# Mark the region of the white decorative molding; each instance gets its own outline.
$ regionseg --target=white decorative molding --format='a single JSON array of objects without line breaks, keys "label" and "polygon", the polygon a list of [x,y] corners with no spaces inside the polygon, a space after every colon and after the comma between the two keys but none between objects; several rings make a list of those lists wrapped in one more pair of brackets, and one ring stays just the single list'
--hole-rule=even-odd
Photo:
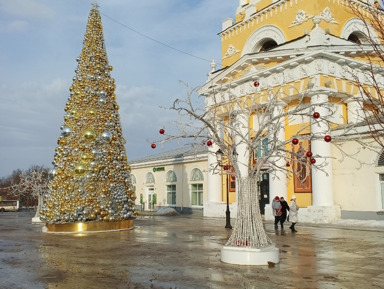
[{"label": "white decorative molding", "polygon": [[[357,18],[353,18],[349,20],[344,24],[344,25],[341,32],[341,37],[345,39],[349,39],[347,38],[353,33],[355,33],[361,36],[360,39],[364,44],[367,41],[363,38],[367,36],[365,35],[370,35],[373,40],[376,42],[374,43],[380,43],[380,40],[375,31],[367,22],[367,27],[365,24],[361,19]],[[368,31],[367,29],[368,26]]]},{"label": "white decorative molding", "polygon": [[237,50],[232,44],[230,45],[229,45],[226,53],[223,58],[227,58],[232,56],[240,52],[241,51]]},{"label": "white decorative molding", "polygon": [[323,11],[319,16],[325,21],[329,23],[338,24],[340,24],[333,18],[332,13],[329,7],[326,7]]},{"label": "white decorative molding", "polygon": [[299,25],[305,22],[314,17],[313,15],[308,14],[303,10],[300,9],[299,11],[298,9],[295,19],[289,27],[291,27]]},{"label": "white decorative molding", "polygon": [[255,73],[262,71],[266,69],[266,65],[264,63],[262,64],[252,65],[249,70],[248,70],[244,73],[244,77],[245,76]]},{"label": "white decorative molding", "polygon": [[271,39],[273,40],[279,45],[286,42],[286,40],[284,34],[277,26],[273,25],[266,25],[253,32],[252,34],[248,39],[243,48],[242,55],[249,54],[249,53],[258,52],[261,47],[265,42],[266,40]]},{"label": "white decorative molding", "polygon": [[330,73],[333,74],[336,72],[336,66],[333,62],[329,62],[329,67],[328,68]]},{"label": "white decorative molding", "polygon": [[323,71],[324,63],[324,61],[319,59],[318,58],[315,62],[316,71]]},{"label": "white decorative molding", "polygon": [[297,26],[298,25],[302,24],[307,21],[315,17],[316,17],[329,23],[338,24],[340,24],[333,18],[332,13],[329,7],[326,7],[320,15],[315,16],[308,14],[303,10],[298,10],[294,21],[293,21],[289,27]]}]

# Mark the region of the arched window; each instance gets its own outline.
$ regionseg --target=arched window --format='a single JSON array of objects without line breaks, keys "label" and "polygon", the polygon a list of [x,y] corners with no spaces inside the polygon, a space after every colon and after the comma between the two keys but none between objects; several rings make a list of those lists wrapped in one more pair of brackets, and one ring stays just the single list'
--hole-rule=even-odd
[{"label": "arched window", "polygon": [[[381,201],[382,203],[381,208],[384,209],[384,174],[380,173],[379,176],[380,187],[381,193]],[[377,161],[377,166],[384,166],[384,150],[380,155]]]},{"label": "arched window", "polygon": [[260,51],[254,51],[256,52],[260,52],[267,51],[277,46],[278,45],[275,40],[269,39],[265,39],[265,41],[261,46],[259,50]]},{"label": "arched window", "polygon": [[[176,188],[176,184],[168,184],[166,185],[167,197],[167,204],[170,205],[176,205],[176,199],[177,193]],[[167,172],[166,177],[166,182],[169,183],[173,183],[177,182],[177,178],[175,173],[173,173],[175,172],[171,170]]]},{"label": "arched window", "polygon": [[197,181],[204,181],[204,177],[202,173],[199,169],[196,168],[192,170],[191,174],[190,181],[194,182]]},{"label": "arched window", "polygon": [[153,173],[149,172],[146,174],[145,182],[146,184],[150,184],[155,183],[155,179]]},{"label": "arched window", "polygon": [[384,166],[384,150],[380,155],[377,162],[377,166]]},{"label": "arched window", "polygon": [[175,172],[171,170],[167,172],[166,177],[166,182],[177,182],[177,177],[175,173],[173,173]]},{"label": "arched window", "polygon": [[349,34],[348,41],[350,41],[357,44],[361,44],[361,41],[356,33],[352,33],[350,36]]},{"label": "arched window", "polygon": [[136,182],[136,177],[135,176],[131,174],[131,182],[134,186],[135,185],[137,181]]},{"label": "arched window", "polygon": [[190,179],[191,183],[191,205],[194,206],[203,206],[203,184],[204,178],[203,174],[200,169],[196,168],[192,170]]},{"label": "arched window", "polygon": [[369,24],[366,25],[361,19],[357,18],[353,18],[349,20],[348,20],[343,27],[341,33],[341,37],[350,41],[357,44],[369,44],[368,40],[367,35],[369,35],[369,38],[376,43],[380,43],[380,40],[375,31]]},{"label": "arched window", "polygon": [[286,42],[285,36],[281,30],[277,26],[271,25],[266,25],[256,30],[250,37],[249,37],[244,46],[242,52],[242,56],[246,54],[263,51],[266,51]]}]

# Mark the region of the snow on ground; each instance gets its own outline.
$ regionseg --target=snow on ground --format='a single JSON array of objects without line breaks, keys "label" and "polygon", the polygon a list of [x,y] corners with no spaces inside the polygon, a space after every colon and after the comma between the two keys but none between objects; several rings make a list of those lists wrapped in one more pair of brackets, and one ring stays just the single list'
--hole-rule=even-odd
[{"label": "snow on ground", "polygon": [[343,219],[341,220],[337,220],[332,222],[331,224],[334,225],[343,226],[360,227],[379,228],[384,229],[384,220],[365,220],[347,219]]},{"label": "snow on ground", "polygon": [[163,207],[165,208],[161,208],[157,211],[156,211],[155,215],[170,216],[174,215],[178,215],[179,214],[175,209],[167,207]]}]

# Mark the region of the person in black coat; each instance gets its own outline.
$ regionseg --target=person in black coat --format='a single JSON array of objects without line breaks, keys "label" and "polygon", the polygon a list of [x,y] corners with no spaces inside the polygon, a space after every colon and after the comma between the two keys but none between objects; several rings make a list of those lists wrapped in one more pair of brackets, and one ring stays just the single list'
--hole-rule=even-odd
[{"label": "person in black coat", "polygon": [[281,209],[282,213],[280,219],[281,230],[282,229],[284,228],[283,225],[287,218],[287,211],[291,210],[290,209],[288,204],[285,200],[284,197],[280,197]]}]

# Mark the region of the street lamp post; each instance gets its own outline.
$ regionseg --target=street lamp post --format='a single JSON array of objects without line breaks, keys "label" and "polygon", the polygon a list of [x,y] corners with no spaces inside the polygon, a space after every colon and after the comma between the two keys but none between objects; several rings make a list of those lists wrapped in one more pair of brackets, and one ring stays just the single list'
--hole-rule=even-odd
[{"label": "street lamp post", "polygon": [[226,199],[227,203],[226,212],[226,223],[225,228],[229,229],[233,229],[232,228],[230,221],[230,217],[229,202],[229,185],[228,176],[227,179],[227,190],[226,194],[227,192]]},{"label": "street lamp post", "polygon": [[[226,217],[226,223],[225,228],[228,229],[232,229],[232,227],[230,222],[230,218],[229,201],[229,183],[228,178],[227,176],[227,180],[226,185],[227,183],[226,189],[227,187],[226,196],[226,213],[225,211]],[[218,161],[218,166],[222,167],[222,163],[223,153],[220,149],[216,152],[217,163]]]}]

